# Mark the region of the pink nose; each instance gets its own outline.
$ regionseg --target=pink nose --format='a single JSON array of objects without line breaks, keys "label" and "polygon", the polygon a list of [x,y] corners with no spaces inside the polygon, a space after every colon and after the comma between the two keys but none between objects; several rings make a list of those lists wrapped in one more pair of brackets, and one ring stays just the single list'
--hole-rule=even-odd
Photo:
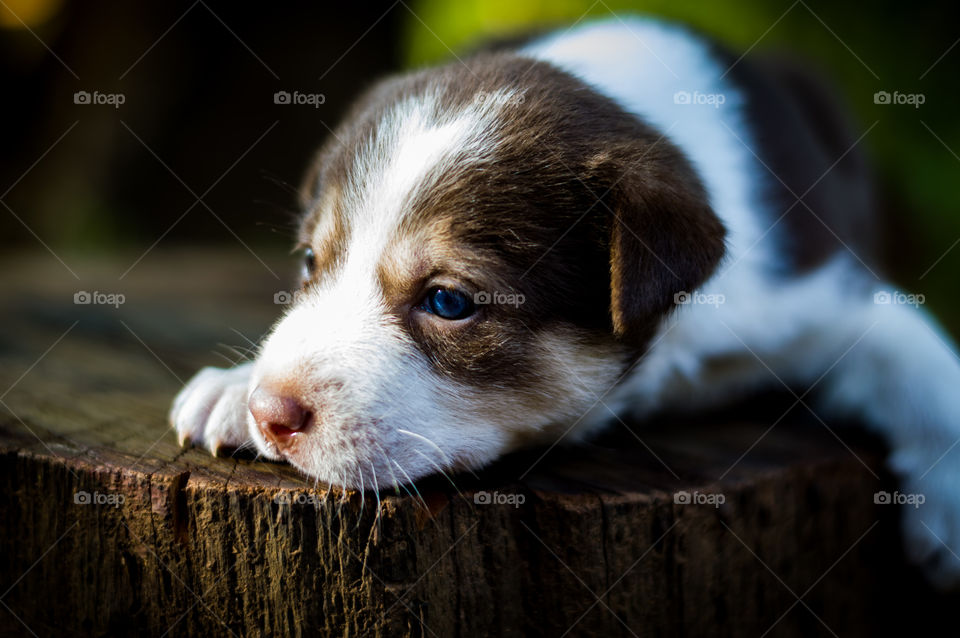
[{"label": "pink nose", "polygon": [[301,434],[305,431],[310,420],[311,413],[305,409],[297,399],[289,396],[282,396],[262,386],[258,386],[251,395],[248,403],[248,407],[264,437],[281,448],[290,444],[296,436]]}]

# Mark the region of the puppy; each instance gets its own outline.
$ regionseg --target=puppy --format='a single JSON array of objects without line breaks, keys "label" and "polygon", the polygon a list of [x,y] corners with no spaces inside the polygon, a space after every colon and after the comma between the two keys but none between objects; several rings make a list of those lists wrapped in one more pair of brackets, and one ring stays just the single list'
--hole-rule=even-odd
[{"label": "puppy", "polygon": [[387,78],[366,93],[318,154],[303,188],[302,290],[269,335],[255,361],[228,370],[205,368],[179,393],[169,417],[181,440],[203,444],[212,452],[251,444],[266,458],[284,460],[322,481],[360,489],[406,483],[436,472],[476,468],[520,447],[582,440],[617,418],[641,419],[655,412],[707,409],[768,386],[794,386],[819,419],[832,423],[851,417],[886,437],[905,492],[925,494],[924,507],[906,509],[906,533],[912,555],[944,583],[960,578],[960,470],[951,449],[960,438],[960,366],[942,330],[918,308],[892,300],[870,264],[874,208],[868,171],[846,123],[818,83],[794,67],[740,60],[693,33],[658,21],[639,18],[594,22],[435,68]]}]

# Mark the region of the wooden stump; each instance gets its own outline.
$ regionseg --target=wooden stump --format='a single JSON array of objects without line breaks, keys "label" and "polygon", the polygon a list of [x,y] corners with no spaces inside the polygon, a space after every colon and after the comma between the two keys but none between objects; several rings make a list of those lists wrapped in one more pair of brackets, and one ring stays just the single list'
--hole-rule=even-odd
[{"label": "wooden stump", "polygon": [[[874,493],[894,486],[882,478],[881,449],[843,429],[844,445],[799,406],[771,428],[784,409],[737,412],[694,421],[622,426],[587,447],[538,450],[511,457],[476,476],[456,476],[456,487],[435,478],[418,484],[418,493],[342,494],[316,487],[288,466],[242,458],[213,459],[200,449],[180,450],[165,415],[179,385],[200,365],[227,364],[212,350],[217,342],[256,341],[278,311],[272,294],[285,287],[246,253],[153,253],[122,280],[116,279],[130,262],[80,262],[78,283],[48,256],[10,260],[4,267],[0,380],[0,624],[13,633],[105,635],[165,634],[440,636],[679,635],[869,635],[896,626],[894,606],[929,595],[902,563],[895,509],[874,505]],[[74,305],[73,294],[80,291],[124,294],[123,305]]]}]

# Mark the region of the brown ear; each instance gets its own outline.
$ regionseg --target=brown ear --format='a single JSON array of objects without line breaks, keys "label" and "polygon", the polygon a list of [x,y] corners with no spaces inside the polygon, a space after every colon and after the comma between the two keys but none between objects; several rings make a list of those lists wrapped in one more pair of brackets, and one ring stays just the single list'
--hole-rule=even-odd
[{"label": "brown ear", "polygon": [[656,149],[646,145],[640,152],[618,153],[613,174],[614,184],[610,189],[610,239],[611,313],[615,336],[639,346],[652,336],[659,319],[674,307],[676,293],[693,291],[709,277],[723,256],[725,228],[709,205],[704,188],[690,165],[678,150],[661,141],[662,148]]}]

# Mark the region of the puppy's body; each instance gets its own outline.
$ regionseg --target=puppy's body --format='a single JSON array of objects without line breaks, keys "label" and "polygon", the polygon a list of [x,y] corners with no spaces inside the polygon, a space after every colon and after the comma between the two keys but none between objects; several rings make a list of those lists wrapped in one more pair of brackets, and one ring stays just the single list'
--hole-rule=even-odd
[{"label": "puppy's body", "polygon": [[182,437],[203,442],[212,449],[251,443],[268,458],[283,458],[319,479],[359,488],[409,481],[440,470],[480,466],[515,448],[586,437],[614,419],[672,410],[704,409],[769,385],[794,387],[820,420],[854,415],[889,439],[907,490],[926,493],[926,509],[906,521],[912,550],[944,580],[960,573],[960,562],[939,540],[960,542],[960,473],[945,454],[958,438],[960,368],[938,328],[911,306],[874,304],[874,292],[884,287],[868,264],[872,232],[869,176],[841,119],[807,77],[785,66],[762,70],[729,57],[684,29],[636,18],[592,24],[443,67],[386,80],[369,91],[319,154],[304,190],[305,219],[300,243],[312,251],[299,300],[275,327],[255,362],[229,371],[203,371],[177,398],[171,417]]}]

